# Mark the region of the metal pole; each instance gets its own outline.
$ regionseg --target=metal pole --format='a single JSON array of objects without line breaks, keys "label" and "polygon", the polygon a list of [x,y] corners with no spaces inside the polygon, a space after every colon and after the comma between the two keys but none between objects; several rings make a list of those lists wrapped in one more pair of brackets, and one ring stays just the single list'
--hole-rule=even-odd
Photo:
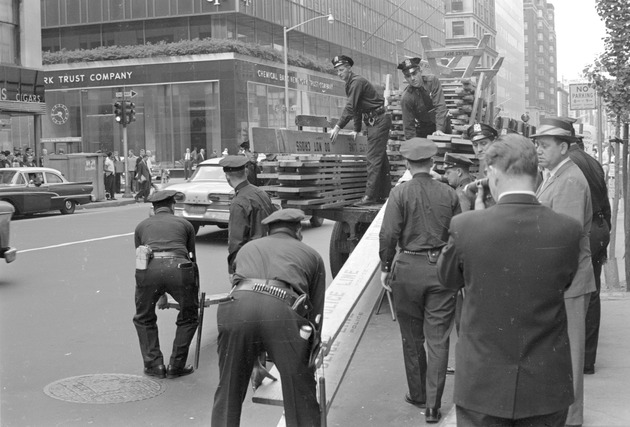
[{"label": "metal pole", "polygon": [[131,180],[129,176],[128,165],[128,139],[127,135],[126,112],[125,88],[123,86],[122,93],[123,91],[122,104],[123,105],[122,112],[123,116],[122,118],[123,130],[122,128],[123,144],[124,172],[125,178],[125,188],[123,198],[131,198],[132,196],[130,189]]},{"label": "metal pole", "polygon": [[284,45],[284,76],[285,98],[285,128],[288,129],[289,127],[289,101],[288,78],[288,64],[287,41],[287,35],[288,31],[286,25],[283,29]]},{"label": "metal pole", "polygon": [[602,162],[603,150],[604,131],[603,126],[602,103],[602,99],[600,94],[597,98],[598,104],[598,157],[597,159],[601,165]]}]

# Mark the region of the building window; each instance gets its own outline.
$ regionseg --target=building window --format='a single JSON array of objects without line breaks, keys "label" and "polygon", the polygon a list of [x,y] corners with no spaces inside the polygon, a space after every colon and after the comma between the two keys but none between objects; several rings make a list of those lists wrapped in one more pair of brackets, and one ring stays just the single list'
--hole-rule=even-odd
[{"label": "building window", "polygon": [[538,91],[538,99],[540,100],[544,100],[545,98],[545,92],[540,91],[539,93]]},{"label": "building window", "polygon": [[18,0],[12,0],[5,3],[0,9],[0,63],[5,64],[19,64],[19,58],[20,54],[19,49],[19,9]]},{"label": "building window", "polygon": [[452,31],[453,37],[460,36],[464,36],[465,34],[464,21],[454,21],[452,24]]},{"label": "building window", "polygon": [[454,12],[463,12],[463,1],[461,0],[453,0],[451,3],[451,11]]}]

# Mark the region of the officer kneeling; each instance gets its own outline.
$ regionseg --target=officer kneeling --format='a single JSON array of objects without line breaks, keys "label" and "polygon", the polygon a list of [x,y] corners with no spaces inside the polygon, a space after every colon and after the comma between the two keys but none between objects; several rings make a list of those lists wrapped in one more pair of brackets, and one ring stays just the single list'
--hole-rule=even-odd
[{"label": "officer kneeling", "polygon": [[[239,425],[242,407],[251,373],[260,353],[266,351],[277,367],[281,377],[286,426],[320,426],[320,412],[316,396],[315,367],[309,363],[313,342],[321,329],[325,290],[325,267],[321,256],[312,248],[301,242],[301,222],[304,218],[302,211],[295,209],[285,209],[272,213],[261,222],[269,227],[269,235],[249,242],[240,249],[234,261],[235,270],[231,302],[219,305],[217,313],[220,379],[214,400],[212,423],[214,427]],[[300,333],[303,326],[310,326],[316,329],[308,336]]]},{"label": "officer kneeling", "polygon": [[[199,291],[196,265],[192,262],[195,258],[195,230],[188,220],[173,215],[173,207],[176,197],[182,194],[172,190],[163,190],[154,193],[146,200],[153,203],[155,215],[142,221],[135,229],[136,265],[135,277],[136,281],[135,299],[136,311],[133,321],[137,331],[146,374],[160,378],[174,378],[191,374],[194,368],[186,363],[190,345],[198,325]],[[179,303],[180,309],[176,322],[177,327],[168,369],[164,365],[163,356],[159,346],[156,305],[166,291]]]}]

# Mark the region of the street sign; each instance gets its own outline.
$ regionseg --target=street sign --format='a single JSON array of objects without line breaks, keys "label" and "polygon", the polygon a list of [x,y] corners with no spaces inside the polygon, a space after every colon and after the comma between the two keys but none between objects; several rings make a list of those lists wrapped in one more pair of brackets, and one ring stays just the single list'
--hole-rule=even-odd
[{"label": "street sign", "polygon": [[[129,90],[131,91],[125,91],[124,94],[124,98],[132,98],[136,96],[137,94],[137,92],[133,90]],[[115,92],[116,99],[117,98],[123,99],[123,93],[122,91],[119,91]]]},{"label": "street sign", "polygon": [[569,106],[571,110],[581,110],[596,109],[596,92],[594,87],[587,83],[581,83],[577,84],[569,84]]}]

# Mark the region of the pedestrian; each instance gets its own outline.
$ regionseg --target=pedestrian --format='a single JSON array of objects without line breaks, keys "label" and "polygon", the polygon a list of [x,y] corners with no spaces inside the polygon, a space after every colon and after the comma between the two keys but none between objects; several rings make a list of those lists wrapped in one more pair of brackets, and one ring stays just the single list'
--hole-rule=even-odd
[{"label": "pedestrian", "polygon": [[110,200],[116,200],[115,195],[115,166],[113,156],[113,154],[110,150],[107,154],[104,160],[104,185],[106,194],[108,194]]},{"label": "pedestrian", "polygon": [[142,156],[136,166],[136,179],[139,186],[139,190],[135,196],[135,201],[139,202],[141,197],[145,203],[148,201],[148,197],[150,194],[151,185],[152,185],[151,179],[151,175],[149,169],[147,165],[147,155],[145,152]]},{"label": "pedestrian", "polygon": [[203,148],[199,150],[197,158],[197,162],[198,164],[204,161],[205,159],[205,151]]},{"label": "pedestrian", "polygon": [[217,150],[215,149],[214,149],[209,157],[210,158],[217,158],[218,156]]},{"label": "pedestrian", "polygon": [[346,83],[345,90],[347,97],[347,103],[338,122],[331,132],[330,140],[334,144],[340,130],[346,126],[352,118],[354,122],[354,130],[351,135],[355,138],[357,134],[361,132],[363,121],[367,128],[367,150],[366,154],[367,166],[367,178],[365,196],[354,205],[359,206],[382,203],[387,199],[391,188],[391,182],[389,162],[387,154],[387,144],[392,123],[391,115],[387,114],[383,96],[377,92],[373,85],[365,78],[354,73],[352,69],[354,62],[350,57],[343,55],[333,57],[332,62],[338,76]]},{"label": "pedestrian", "polygon": [[186,148],[185,152],[183,156],[184,174],[185,181],[189,179],[191,175],[192,167],[193,160],[192,155],[190,148]]},{"label": "pedestrian", "polygon": [[577,141],[572,123],[559,118],[544,118],[537,129],[537,133],[531,136],[536,144],[539,164],[544,170],[544,179],[536,191],[536,196],[542,204],[550,207],[556,212],[567,215],[577,220],[583,226],[580,244],[579,267],[570,287],[564,294],[564,298],[568,321],[568,328],[571,352],[575,401],[569,409],[566,424],[572,426],[583,425],[584,388],[583,379],[585,343],[585,323],[590,294],[596,290],[594,275],[591,257],[589,237],[592,221],[592,204],[589,186],[584,175],[569,156],[569,147]]},{"label": "pedestrian", "polygon": [[[148,248],[151,256],[147,266],[137,265],[135,274],[136,284],[135,298],[136,312],[133,321],[137,331],[146,375],[162,378],[174,378],[190,374],[194,371],[192,365],[186,365],[190,345],[198,325],[199,293],[198,271],[195,262],[195,231],[190,222],[173,214],[173,207],[176,197],[182,194],[172,190],[162,190],[154,193],[147,199],[153,204],[154,215],[145,219],[136,227],[134,237],[137,256]],[[164,364],[164,360],[159,344],[159,337],[155,310],[157,301],[166,292],[171,295],[180,306],[176,323],[177,327],[168,368]]]},{"label": "pedestrian", "polygon": [[537,180],[537,152],[529,139],[517,134],[509,134],[498,139],[488,150],[486,156],[490,189],[497,204],[485,210],[466,212],[451,219],[449,240],[438,261],[438,278],[446,288],[466,290],[457,347],[454,398],[458,426],[549,426],[564,427],[568,408],[573,400],[571,357],[563,292],[568,288],[577,269],[582,226],[576,220],[557,213],[537,201],[534,192]]},{"label": "pedestrian", "polygon": [[447,109],[441,83],[437,77],[429,75],[422,75],[420,66],[421,58],[416,57],[404,60],[396,67],[401,70],[408,85],[405,89],[401,98],[401,105],[405,138],[421,137],[425,138],[429,135],[443,135],[452,133],[447,118]]},{"label": "pedestrian", "polygon": [[444,157],[444,175],[446,178],[449,185],[456,190],[460,203],[461,210],[464,211],[470,210],[474,207],[471,200],[466,194],[464,190],[465,186],[473,181],[472,177],[470,174],[470,167],[474,164],[469,158],[462,154],[456,153],[446,153]]},{"label": "pedestrian", "polygon": [[[405,401],[419,407],[426,407],[425,418],[428,423],[437,423],[441,416],[440,409],[448,362],[449,340],[455,308],[455,292],[444,288],[438,283],[436,267],[437,257],[448,238],[448,229],[451,218],[462,212],[455,190],[433,179],[430,173],[433,163],[432,157],[437,153],[437,146],[433,141],[423,138],[413,138],[400,144],[400,153],[405,159],[413,178],[395,187],[392,191],[386,206],[379,237],[379,252],[381,263],[381,281],[384,288],[393,294],[393,299],[402,338],[404,362],[408,388]],[[424,348],[426,338],[427,352]]]},{"label": "pedestrian", "polygon": [[121,193],[122,183],[122,176],[124,172],[124,164],[122,160],[119,155],[118,151],[113,151],[113,157],[115,169],[115,193]]},{"label": "pedestrian", "polygon": [[[269,235],[245,244],[238,253],[234,262],[235,272],[231,294],[233,301],[222,304],[217,308],[219,369],[219,383],[215,394],[211,426],[216,427],[238,426],[249,380],[259,354],[264,351],[268,352],[281,376],[286,427],[319,427],[321,415],[317,401],[314,360],[312,354],[318,349],[314,345],[321,329],[326,282],[324,261],[318,252],[302,242],[301,223],[304,219],[304,213],[297,209],[283,209],[273,213],[263,220],[263,224],[269,227]],[[308,327],[312,328],[310,336],[301,336],[301,331]],[[306,304],[294,304],[303,299]]]},{"label": "pedestrian", "polygon": [[266,192],[249,183],[245,167],[248,161],[247,157],[236,155],[223,157],[219,163],[225,173],[228,183],[235,190],[235,195],[231,202],[229,210],[228,237],[228,271],[230,275],[234,273],[233,263],[237,253],[247,242],[265,236],[267,230],[262,224],[262,220],[274,212],[275,208]]},{"label": "pedestrian", "polygon": [[607,261],[607,248],[610,242],[611,218],[611,209],[604,172],[600,163],[584,151],[583,143],[577,135],[578,141],[569,147],[569,157],[577,165],[584,175],[588,184],[591,196],[592,208],[592,220],[589,239],[591,254],[591,262],[593,267],[596,290],[590,294],[586,316],[584,374],[594,374],[600,324],[601,310],[600,294],[602,265]]},{"label": "pedestrian", "polygon": [[129,180],[129,187],[131,192],[138,192],[138,184],[136,178],[136,166],[138,158],[135,154],[133,150],[129,150],[128,155],[126,160],[127,164],[127,174],[125,177],[126,181]]},{"label": "pedestrian", "polygon": [[9,160],[7,159],[5,151],[0,151],[0,168],[6,168],[11,167],[11,164]]},{"label": "pedestrian", "polygon": [[249,141],[244,141],[240,146],[239,154],[244,156],[249,160],[245,167],[247,174],[247,178],[250,183],[254,185],[258,185],[257,180],[257,161],[256,156],[252,153],[250,149],[250,145]]}]

